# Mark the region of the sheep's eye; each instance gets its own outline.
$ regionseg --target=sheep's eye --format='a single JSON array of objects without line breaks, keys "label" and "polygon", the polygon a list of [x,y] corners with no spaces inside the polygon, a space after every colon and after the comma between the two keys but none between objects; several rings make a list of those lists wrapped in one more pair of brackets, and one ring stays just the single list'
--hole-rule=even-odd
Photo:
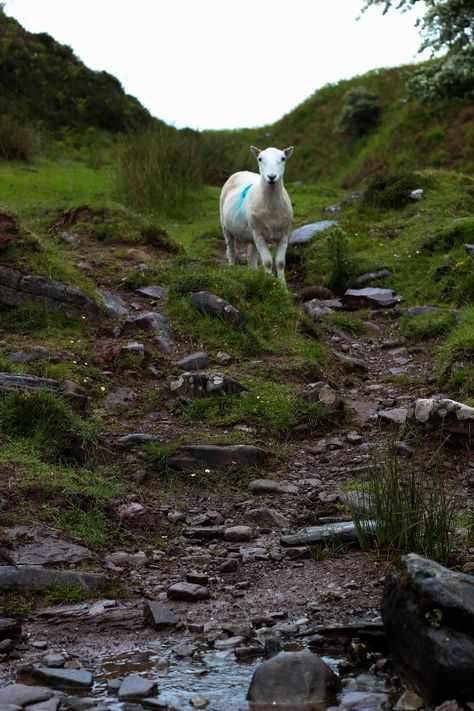
[{"label": "sheep's eye", "polygon": [[262,158],[260,156],[258,159],[259,162],[262,162]]},{"label": "sheep's eye", "polygon": [[283,162],[287,159],[283,156],[281,159]]}]

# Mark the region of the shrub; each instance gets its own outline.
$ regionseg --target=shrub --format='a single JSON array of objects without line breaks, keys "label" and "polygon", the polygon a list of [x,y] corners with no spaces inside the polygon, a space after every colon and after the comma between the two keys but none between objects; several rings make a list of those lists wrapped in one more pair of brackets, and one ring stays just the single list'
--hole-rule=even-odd
[{"label": "shrub", "polygon": [[402,173],[385,176],[378,176],[371,180],[368,185],[361,204],[375,207],[383,210],[400,209],[406,206],[411,200],[410,194],[413,190],[424,186],[425,181],[413,173]]},{"label": "shrub", "polygon": [[157,212],[167,215],[183,215],[193,210],[193,193],[202,187],[203,181],[202,155],[197,137],[190,131],[181,131],[165,126],[160,126],[153,129],[147,129],[129,136],[128,140],[119,148],[117,175],[117,188],[120,199],[126,203],[138,208]]},{"label": "shrub", "polygon": [[335,123],[335,131],[343,133],[347,133],[357,137],[364,135],[374,128],[378,124],[381,112],[381,108],[378,95],[373,93],[362,87],[357,87],[348,91],[344,97],[344,103],[341,112],[337,117]]},{"label": "shrub", "polygon": [[474,46],[469,46],[457,53],[449,54],[445,57],[424,66],[411,73],[407,81],[407,91],[409,98],[417,100],[423,103],[433,103],[440,100],[465,99],[474,99]]},{"label": "shrub", "polygon": [[351,246],[347,234],[338,227],[334,227],[328,234],[327,244],[330,267],[330,272],[328,280],[328,287],[337,293],[341,293],[351,286],[357,273],[356,265],[351,255]]},{"label": "shrub", "polygon": [[22,160],[27,161],[32,159],[39,151],[39,138],[37,134],[31,126],[19,123],[18,121],[7,115],[0,116],[0,159],[7,160]]}]

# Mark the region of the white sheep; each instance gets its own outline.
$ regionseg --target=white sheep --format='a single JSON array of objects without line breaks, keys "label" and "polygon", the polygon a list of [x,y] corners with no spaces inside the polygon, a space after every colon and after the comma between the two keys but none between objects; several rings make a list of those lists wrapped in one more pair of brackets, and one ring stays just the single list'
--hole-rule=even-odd
[{"label": "white sheep", "polygon": [[230,264],[235,265],[235,256],[236,242],[248,243],[247,254],[247,262],[253,269],[258,267],[258,254],[266,272],[272,273],[273,259],[268,244],[276,243],[275,263],[277,276],[285,284],[285,259],[293,213],[291,202],[283,184],[283,177],[286,161],[293,153],[293,146],[282,150],[271,147],[261,151],[252,145],[250,149],[258,161],[260,174],[242,170],[232,175],[223,186],[220,201],[221,224],[227,248],[227,257]]}]

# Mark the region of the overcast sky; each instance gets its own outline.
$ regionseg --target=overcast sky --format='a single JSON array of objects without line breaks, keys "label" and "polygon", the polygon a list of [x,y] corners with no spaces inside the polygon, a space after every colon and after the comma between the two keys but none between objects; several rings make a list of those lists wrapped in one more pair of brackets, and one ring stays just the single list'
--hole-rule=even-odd
[{"label": "overcast sky", "polygon": [[89,68],[109,71],[118,78],[127,92],[135,96],[156,116],[178,127],[188,126],[196,129],[254,127],[274,122],[323,86],[376,68],[400,65],[423,59],[417,52],[421,40],[414,23],[422,8],[403,13],[394,10],[383,16],[380,8],[372,8],[357,21],[364,0],[181,0],[5,0],[5,10],[31,32],[47,32],[60,42],[69,45]]}]

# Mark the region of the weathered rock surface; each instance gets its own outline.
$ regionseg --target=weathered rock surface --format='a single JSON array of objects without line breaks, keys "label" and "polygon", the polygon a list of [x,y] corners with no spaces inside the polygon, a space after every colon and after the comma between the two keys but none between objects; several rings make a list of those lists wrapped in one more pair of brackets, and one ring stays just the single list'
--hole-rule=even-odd
[{"label": "weathered rock surface", "polygon": [[440,399],[424,398],[418,399],[408,407],[407,418],[407,422],[419,426],[432,428],[461,434],[470,438],[474,436],[474,408],[450,399],[444,398]]},{"label": "weathered rock surface", "polygon": [[371,282],[374,281],[386,278],[393,276],[393,272],[387,269],[383,269],[378,271],[374,272],[365,273],[357,277],[356,282],[357,286],[362,286]]},{"label": "weathered rock surface", "polygon": [[0,566],[0,591],[39,591],[48,589],[55,586],[72,586],[79,585],[90,591],[100,589],[110,584],[110,578],[103,574],[66,570],[45,569],[33,566],[26,566],[18,568],[14,566]]},{"label": "weathered rock surface", "polygon": [[0,618],[0,640],[10,639],[14,637],[18,637],[21,633],[21,627],[20,623],[16,620],[11,618]]},{"label": "weathered rock surface", "polygon": [[234,306],[224,299],[210,292],[203,291],[193,293],[190,297],[191,301],[197,310],[203,313],[219,317],[234,323],[237,323],[241,321],[241,314]]},{"label": "weathered rock surface", "polygon": [[9,394],[15,391],[34,392],[45,390],[52,392],[68,401],[80,414],[84,414],[87,409],[88,397],[85,395],[71,389],[67,383],[60,383],[59,381],[28,374],[16,374],[0,372],[0,394]]},{"label": "weathered rock surface", "polygon": [[249,491],[256,494],[294,494],[298,493],[298,487],[295,485],[287,481],[266,479],[256,479],[249,482],[248,487]]},{"label": "weathered rock surface", "polygon": [[379,419],[385,422],[398,425],[402,424],[406,421],[408,408],[406,407],[398,407],[390,409],[381,410],[376,413]]},{"label": "weathered rock surface", "polygon": [[186,372],[178,376],[168,376],[166,380],[165,391],[167,397],[187,400],[199,397],[212,396],[216,395],[221,396],[236,394],[243,392],[249,392],[249,388],[231,377],[220,373],[198,373]]},{"label": "weathered rock surface", "polygon": [[131,449],[137,446],[143,446],[149,442],[156,441],[160,441],[160,437],[146,433],[133,433],[126,435],[122,436],[117,439],[117,443],[121,448],[126,449]]},{"label": "weathered rock surface", "polygon": [[89,549],[61,538],[55,529],[44,527],[32,527],[22,525],[3,529],[4,536],[13,547],[6,546],[6,551],[13,562],[17,565],[45,566],[59,564],[79,563],[91,558],[93,554]]},{"label": "weathered rock surface", "polygon": [[329,666],[317,655],[306,651],[300,652],[282,652],[261,664],[254,672],[247,696],[251,709],[287,708],[292,709],[306,708],[310,709],[329,701],[335,698],[340,688],[340,683],[339,679]]},{"label": "weathered rock surface", "polygon": [[328,229],[338,224],[337,221],[331,220],[323,220],[317,222],[308,224],[295,229],[290,233],[289,240],[289,245],[304,244],[310,241],[315,235]]},{"label": "weathered rock surface", "polygon": [[[283,546],[295,546],[308,545],[326,542],[345,543],[358,542],[357,527],[353,521],[348,521],[308,527],[295,534],[281,536],[280,541]],[[376,524],[372,521],[366,521],[363,523],[366,533],[374,530]]]},{"label": "weathered rock surface", "polygon": [[58,281],[42,276],[24,274],[18,270],[0,265],[0,307],[7,308],[15,307],[29,303],[55,309],[77,311],[84,313],[98,313],[98,309],[95,303],[81,292],[80,290]]},{"label": "weathered rock surface", "polygon": [[168,297],[169,290],[163,287],[155,286],[150,285],[137,289],[137,293],[148,298],[160,300]]},{"label": "weathered rock surface", "polygon": [[433,705],[449,698],[463,702],[474,698],[474,576],[452,571],[430,560],[415,554],[404,555],[386,577],[382,605],[382,617],[391,649],[405,683]]},{"label": "weathered rock surface", "polygon": [[145,619],[149,625],[158,630],[176,626],[179,621],[179,617],[171,610],[163,604],[153,601],[146,601],[144,607],[144,613]]},{"label": "weathered rock surface", "polygon": [[32,672],[32,676],[37,679],[46,683],[50,686],[57,688],[71,688],[86,689],[92,687],[93,677],[92,673],[84,669],[53,669],[48,667],[38,666]]},{"label": "weathered rock surface", "polygon": [[48,608],[43,609],[35,615],[34,619],[52,626],[58,625],[62,630],[66,629],[76,634],[78,629],[92,630],[96,633],[102,632],[108,634],[113,630],[137,631],[145,626],[145,621],[142,604],[138,602],[120,604],[113,600],[104,599],[91,603],[81,603],[73,605]]},{"label": "weathered rock surface", "polygon": [[167,353],[171,353],[174,348],[174,343],[171,334],[170,328],[167,319],[161,314],[157,312],[145,312],[128,318],[125,322],[122,328],[122,335],[132,334],[141,331],[149,332],[153,334],[158,345]]},{"label": "weathered rock surface", "polygon": [[189,371],[200,370],[208,367],[210,361],[207,353],[203,352],[197,352],[184,357],[175,363],[175,365],[185,371]]},{"label": "weathered rock surface", "polygon": [[392,289],[386,289],[370,287],[359,289],[347,289],[343,296],[343,302],[349,310],[356,310],[362,308],[388,308],[393,307],[403,301],[403,297],[395,294]]},{"label": "weathered rock surface", "polygon": [[366,373],[368,371],[368,367],[366,363],[354,357],[335,350],[333,354],[337,359],[346,369],[362,373]]},{"label": "weathered rock surface", "polygon": [[319,381],[314,383],[310,383],[303,388],[303,396],[308,402],[321,404],[327,412],[338,412],[343,406],[343,401],[337,392],[329,384],[322,381]]},{"label": "weathered rock surface", "polygon": [[211,469],[226,470],[246,466],[259,466],[263,465],[269,455],[268,451],[256,446],[248,445],[231,445],[227,446],[207,445],[191,445],[180,447],[174,455],[169,458],[168,462],[171,467],[180,470],[191,469],[204,466]]},{"label": "weathered rock surface", "polygon": [[255,533],[252,527],[242,525],[237,525],[225,529],[224,534],[224,540],[231,542],[242,542],[251,540],[255,537]]},{"label": "weathered rock surface", "polygon": [[17,705],[21,707],[47,700],[54,696],[54,692],[50,689],[45,687],[20,684],[11,684],[0,689],[0,708],[5,708],[8,704]]},{"label": "weathered rock surface", "polygon": [[303,304],[302,310],[306,314],[311,318],[315,320],[318,320],[332,313],[333,309],[326,303],[322,300],[315,298]]},{"label": "weathered rock surface", "polygon": [[132,674],[124,679],[118,691],[118,699],[129,699],[144,698],[150,696],[156,690],[157,684],[155,681],[141,677],[139,674]]},{"label": "weathered rock surface", "polygon": [[125,302],[121,297],[103,289],[99,289],[97,293],[98,293],[104,309],[107,315],[112,318],[119,318],[128,316],[129,311]]},{"label": "weathered rock surface", "polygon": [[102,401],[101,406],[106,409],[111,409],[120,405],[131,402],[136,398],[136,393],[133,389],[128,387],[122,386],[115,389],[108,393]]},{"label": "weathered rock surface", "polygon": [[245,513],[244,518],[245,522],[261,528],[267,528],[272,530],[277,529],[288,528],[290,524],[289,519],[275,509],[263,507],[249,510]]},{"label": "weathered rock surface", "polygon": [[192,583],[183,582],[172,585],[167,591],[167,596],[171,599],[178,600],[191,601],[189,602],[206,599],[210,597],[207,587]]}]

